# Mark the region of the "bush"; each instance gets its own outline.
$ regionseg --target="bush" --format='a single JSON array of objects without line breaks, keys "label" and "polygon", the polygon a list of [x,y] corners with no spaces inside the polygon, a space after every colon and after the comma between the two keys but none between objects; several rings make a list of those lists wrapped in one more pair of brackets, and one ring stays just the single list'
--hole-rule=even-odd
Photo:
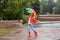
[{"label": "bush", "polygon": [[23,24],[27,23],[29,21],[25,18],[23,18]]}]

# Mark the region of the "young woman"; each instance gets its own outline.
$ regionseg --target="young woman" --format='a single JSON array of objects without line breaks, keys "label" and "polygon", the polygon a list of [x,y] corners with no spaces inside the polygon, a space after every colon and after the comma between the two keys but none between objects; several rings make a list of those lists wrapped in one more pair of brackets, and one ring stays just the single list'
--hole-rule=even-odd
[{"label": "young woman", "polygon": [[28,36],[29,38],[31,34],[30,31],[30,27],[32,29],[35,35],[36,37],[38,33],[37,32],[34,28],[34,25],[33,24],[38,21],[38,20],[34,18],[34,14],[30,14],[30,16],[28,18]]}]

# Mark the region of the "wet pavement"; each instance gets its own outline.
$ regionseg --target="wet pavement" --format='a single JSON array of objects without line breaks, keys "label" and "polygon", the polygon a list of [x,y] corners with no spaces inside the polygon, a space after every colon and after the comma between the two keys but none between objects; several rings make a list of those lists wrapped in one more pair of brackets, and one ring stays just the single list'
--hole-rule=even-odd
[{"label": "wet pavement", "polygon": [[58,27],[56,28],[60,27],[60,21],[54,21],[48,22],[50,21],[44,21],[46,22],[42,22],[35,24],[35,26],[40,27],[51,27],[53,28]]},{"label": "wet pavement", "polygon": [[39,36],[35,37],[32,30],[31,31],[31,36],[32,37],[28,38],[27,33],[27,26],[24,26],[24,28],[18,28],[17,30],[10,32],[10,33],[0,37],[0,40],[60,40],[60,22],[42,22],[35,24],[36,27],[35,28],[38,33],[38,35]]}]

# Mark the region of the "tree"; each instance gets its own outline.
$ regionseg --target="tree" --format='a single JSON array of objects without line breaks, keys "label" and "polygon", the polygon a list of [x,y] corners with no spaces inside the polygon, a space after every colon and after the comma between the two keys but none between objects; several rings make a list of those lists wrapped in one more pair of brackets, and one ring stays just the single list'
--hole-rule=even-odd
[{"label": "tree", "polygon": [[42,0],[43,11],[42,9],[44,15],[45,13],[46,15],[47,9],[47,0]]},{"label": "tree", "polygon": [[33,9],[35,9],[38,14],[40,14],[40,1],[38,0],[35,2],[31,2],[31,5]]},{"label": "tree", "polygon": [[55,8],[55,12],[56,14],[60,14],[60,0],[57,0]]},{"label": "tree", "polygon": [[[31,7],[31,3],[30,0],[3,0],[2,3],[0,1],[0,17],[1,17],[5,20],[17,20],[24,19],[24,9],[27,7]],[[37,0],[32,0],[35,1]],[[26,13],[25,12],[25,14],[26,14]]]},{"label": "tree", "polygon": [[47,0],[49,1],[45,0],[46,1],[42,0],[43,9],[43,13],[46,14],[47,12],[52,13],[53,11],[54,4],[53,0]]},{"label": "tree", "polygon": [[28,0],[24,1],[26,0],[3,0],[2,4],[0,1],[0,16],[5,20],[14,20],[23,19],[24,13],[24,8],[31,6],[28,4],[30,4]]},{"label": "tree", "polygon": [[48,5],[47,9],[48,7],[48,11],[51,15],[53,12],[54,3],[53,0],[49,0]]}]

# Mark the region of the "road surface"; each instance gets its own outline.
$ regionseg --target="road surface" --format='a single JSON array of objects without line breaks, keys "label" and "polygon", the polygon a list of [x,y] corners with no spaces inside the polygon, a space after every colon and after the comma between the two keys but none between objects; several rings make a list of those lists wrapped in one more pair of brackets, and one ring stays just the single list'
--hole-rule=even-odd
[{"label": "road surface", "polygon": [[23,28],[19,28],[16,30],[9,33],[5,35],[0,37],[0,40],[60,40],[60,22],[55,22],[57,21],[53,22],[41,22],[37,24],[35,24],[36,27],[35,28],[38,33],[38,36],[36,38],[33,34],[33,31],[31,29],[31,36],[32,37],[28,38],[27,33],[27,26],[23,26]]}]

